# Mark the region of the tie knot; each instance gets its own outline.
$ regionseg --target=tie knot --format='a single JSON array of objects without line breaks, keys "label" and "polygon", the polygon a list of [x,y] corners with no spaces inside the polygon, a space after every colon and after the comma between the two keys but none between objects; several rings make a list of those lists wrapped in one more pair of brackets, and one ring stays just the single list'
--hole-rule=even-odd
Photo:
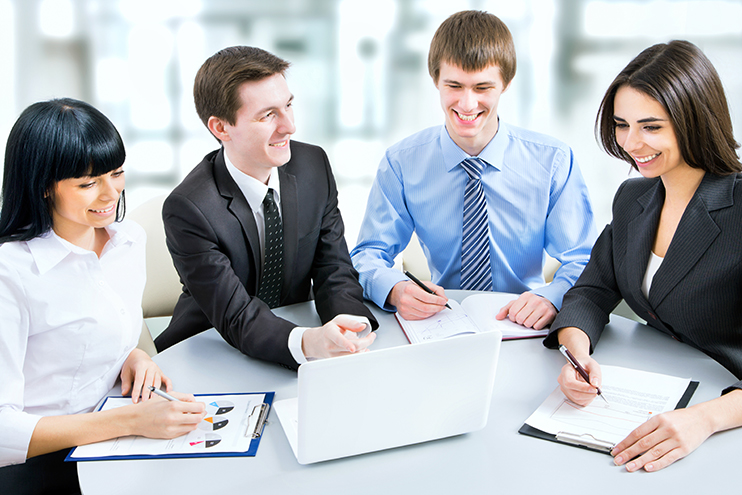
[{"label": "tie knot", "polygon": [[264,199],[263,204],[265,208],[271,207],[275,204],[273,194],[274,192],[272,188],[269,188]]},{"label": "tie knot", "polygon": [[478,158],[467,158],[461,162],[461,165],[468,175],[469,179],[477,180],[481,178],[481,174],[483,170],[485,165],[484,161]]}]

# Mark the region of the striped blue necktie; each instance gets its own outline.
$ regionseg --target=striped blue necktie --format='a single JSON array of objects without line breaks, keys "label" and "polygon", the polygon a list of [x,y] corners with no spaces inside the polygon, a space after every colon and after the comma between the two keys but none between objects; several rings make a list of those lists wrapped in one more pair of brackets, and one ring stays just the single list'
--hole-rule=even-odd
[{"label": "striped blue necktie", "polygon": [[464,198],[462,252],[461,289],[491,291],[492,287],[489,240],[489,225],[483,186],[481,180],[481,174],[486,164],[480,158],[470,158],[462,161],[461,165],[468,175],[468,180],[465,187]]}]

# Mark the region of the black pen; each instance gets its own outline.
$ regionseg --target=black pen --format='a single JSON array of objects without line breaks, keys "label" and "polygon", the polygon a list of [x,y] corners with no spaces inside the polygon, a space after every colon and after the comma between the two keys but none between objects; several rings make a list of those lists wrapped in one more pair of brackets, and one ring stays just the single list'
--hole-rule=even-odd
[{"label": "black pen", "polygon": [[[404,273],[410,280],[421,288],[426,292],[430,294],[436,294],[434,291],[429,288],[408,271],[404,271]],[[449,309],[451,309],[451,308],[446,302],[445,306]]]},{"label": "black pen", "polygon": [[[564,345],[560,345],[559,350],[587,383],[590,384],[589,376],[587,372],[584,368],[576,359],[572,354]],[[608,404],[607,400],[602,394],[602,392],[599,387],[595,387],[597,391],[597,395],[601,397]]]}]

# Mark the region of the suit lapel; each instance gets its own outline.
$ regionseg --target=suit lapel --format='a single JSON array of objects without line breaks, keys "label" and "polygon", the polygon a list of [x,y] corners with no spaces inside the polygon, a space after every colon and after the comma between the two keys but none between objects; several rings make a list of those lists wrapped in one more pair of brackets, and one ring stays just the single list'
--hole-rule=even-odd
[{"label": "suit lapel", "polygon": [[[228,202],[227,209],[237,218],[248,241],[248,246],[252,253],[252,257],[255,262],[254,268],[259,276],[255,278],[259,282],[261,275],[261,262],[260,243],[256,224],[253,213],[247,201],[237,185],[227,171],[224,159],[224,149],[222,148],[216,156],[214,164],[214,175],[217,188],[219,192]],[[253,289],[257,292],[257,286]]]},{"label": "suit lapel", "polygon": [[711,216],[709,212],[733,205],[733,190],[735,175],[723,177],[706,174],[682,216],[664,259],[653,280],[649,296],[649,303],[656,308],[668,294],[687,274],[709,248],[721,231]]},{"label": "suit lapel", "polygon": [[644,210],[628,224],[628,232],[626,263],[629,285],[636,301],[640,302],[649,313],[651,308],[641,289],[650,254],[656,233],[660,214],[664,199],[664,189],[659,179],[656,185],[637,199]]},{"label": "suit lapel", "polygon": [[287,288],[294,282],[291,279],[294,272],[293,268],[298,254],[298,194],[295,176],[290,174],[285,171],[285,166],[278,168],[280,182],[281,198],[281,204],[283,227],[284,251],[284,264],[282,290],[282,299],[286,296],[288,292]]}]

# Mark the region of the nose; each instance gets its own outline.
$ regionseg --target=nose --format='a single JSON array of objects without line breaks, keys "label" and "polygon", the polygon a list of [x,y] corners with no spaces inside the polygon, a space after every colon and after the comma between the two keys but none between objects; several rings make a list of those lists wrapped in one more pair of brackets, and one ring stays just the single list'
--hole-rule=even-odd
[{"label": "nose", "polygon": [[629,129],[620,134],[621,135],[617,134],[617,142],[625,151],[630,153],[639,149],[643,144],[639,133],[632,128]]},{"label": "nose", "polygon": [[475,95],[473,91],[469,89],[464,89],[461,94],[459,101],[459,105],[462,111],[469,112],[475,110],[478,104]]},{"label": "nose", "polygon": [[296,132],[294,121],[292,109],[288,109],[280,114],[280,120],[277,129],[278,133],[290,135]]},{"label": "nose", "polygon": [[112,200],[117,200],[119,196],[121,191],[117,188],[115,184],[110,175],[105,175],[103,179],[101,184],[100,191],[100,198],[105,201]]}]

